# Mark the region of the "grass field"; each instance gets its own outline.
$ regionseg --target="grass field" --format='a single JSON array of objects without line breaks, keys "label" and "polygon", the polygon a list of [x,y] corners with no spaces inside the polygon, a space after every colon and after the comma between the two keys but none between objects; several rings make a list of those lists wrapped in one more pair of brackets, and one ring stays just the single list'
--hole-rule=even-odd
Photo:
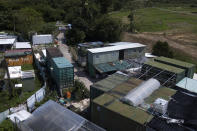
[{"label": "grass field", "polygon": [[[197,12],[197,8],[185,7],[167,7],[163,8],[149,8],[139,9],[135,11],[135,25],[139,32],[159,32],[169,30],[179,30],[185,32],[189,32],[196,33],[197,35],[197,13],[195,13],[193,12]],[[118,12],[114,12],[110,13],[111,17],[120,19],[124,22],[122,23],[128,24],[129,22],[128,18],[127,18],[129,14],[129,11],[120,11]]]}]

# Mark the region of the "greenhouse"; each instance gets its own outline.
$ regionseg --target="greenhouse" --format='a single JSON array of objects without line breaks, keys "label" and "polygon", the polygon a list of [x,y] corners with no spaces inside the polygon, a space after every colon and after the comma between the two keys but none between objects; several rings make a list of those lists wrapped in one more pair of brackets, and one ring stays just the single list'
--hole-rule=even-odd
[{"label": "greenhouse", "polygon": [[50,100],[47,102],[32,113],[32,116],[30,117],[19,125],[18,127],[20,127],[22,131],[88,131],[105,131],[105,130],[90,122],[84,118],[73,112],[55,102],[51,100]]}]

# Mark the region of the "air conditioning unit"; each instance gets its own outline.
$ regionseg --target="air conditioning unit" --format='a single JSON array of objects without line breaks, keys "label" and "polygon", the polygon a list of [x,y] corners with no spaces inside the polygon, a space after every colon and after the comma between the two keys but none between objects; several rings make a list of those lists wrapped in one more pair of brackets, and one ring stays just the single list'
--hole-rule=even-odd
[{"label": "air conditioning unit", "polygon": [[168,102],[168,101],[161,98],[157,98],[153,104],[153,110],[159,113],[164,114],[167,112]]}]

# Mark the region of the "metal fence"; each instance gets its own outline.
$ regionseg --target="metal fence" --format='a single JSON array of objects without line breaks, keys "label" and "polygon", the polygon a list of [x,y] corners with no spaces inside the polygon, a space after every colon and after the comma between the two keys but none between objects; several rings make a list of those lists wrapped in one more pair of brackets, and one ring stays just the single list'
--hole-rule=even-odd
[{"label": "metal fence", "polygon": [[37,92],[27,99],[25,103],[27,104],[21,104],[17,107],[13,107],[8,109],[5,111],[0,113],[0,123],[6,119],[9,114],[17,112],[21,110],[25,110],[23,109],[30,111],[28,112],[32,112],[35,108],[35,103],[38,102],[39,102],[43,100],[45,95],[46,83],[45,84],[40,90],[37,91]]}]

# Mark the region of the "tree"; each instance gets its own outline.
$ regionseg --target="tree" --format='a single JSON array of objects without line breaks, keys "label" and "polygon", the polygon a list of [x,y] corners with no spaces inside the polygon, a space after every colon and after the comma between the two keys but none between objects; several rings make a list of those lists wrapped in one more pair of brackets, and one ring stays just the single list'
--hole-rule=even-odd
[{"label": "tree", "polygon": [[39,31],[44,23],[43,19],[40,13],[39,13],[33,9],[31,8],[23,8],[21,9],[15,13],[16,26],[16,30],[26,36],[27,36],[29,32],[34,31]]},{"label": "tree", "polygon": [[94,32],[95,40],[98,40],[106,42],[110,42],[119,41],[121,37],[122,31],[122,24],[121,22],[106,15],[102,17],[96,21],[96,24]]},{"label": "tree", "polygon": [[166,57],[173,58],[173,52],[170,48],[167,42],[163,42],[159,41],[153,46],[153,50],[152,54],[158,56],[162,56]]},{"label": "tree", "polygon": [[55,31],[57,27],[56,28],[55,23],[51,22],[52,23],[47,23],[43,25],[41,31],[40,32],[44,34],[51,34]]},{"label": "tree", "polygon": [[66,36],[67,44],[70,45],[75,45],[79,43],[84,42],[85,37],[85,33],[84,32],[77,29],[71,29],[73,30],[69,30],[66,32]]},{"label": "tree", "polygon": [[128,17],[130,21],[129,30],[132,32],[134,32],[135,29],[134,24],[134,16],[133,11],[131,11]]}]

